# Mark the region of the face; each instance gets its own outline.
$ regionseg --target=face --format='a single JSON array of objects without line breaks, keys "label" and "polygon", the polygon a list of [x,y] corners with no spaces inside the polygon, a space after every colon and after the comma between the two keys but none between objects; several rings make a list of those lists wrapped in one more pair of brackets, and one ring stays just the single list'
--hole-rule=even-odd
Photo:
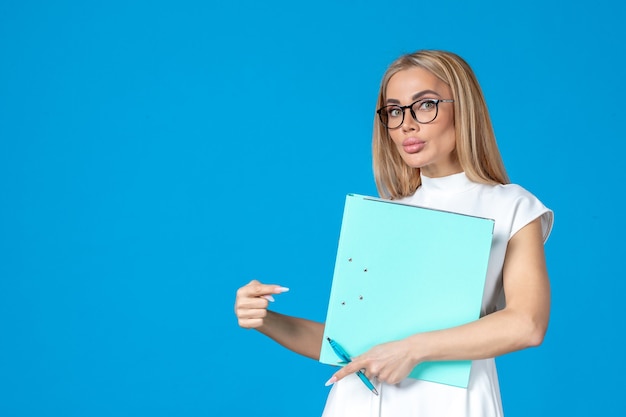
[{"label": "face", "polygon": [[[419,168],[423,174],[429,177],[441,177],[461,172],[462,170],[455,153],[454,103],[444,102],[439,102],[437,116],[432,122],[424,124],[418,123],[412,116],[410,110],[406,109],[403,123],[400,127],[387,130],[398,151],[407,165],[414,168]],[[390,79],[386,89],[386,105],[408,106],[420,99],[453,99],[449,86],[427,70],[420,68],[412,68],[395,73]]]}]

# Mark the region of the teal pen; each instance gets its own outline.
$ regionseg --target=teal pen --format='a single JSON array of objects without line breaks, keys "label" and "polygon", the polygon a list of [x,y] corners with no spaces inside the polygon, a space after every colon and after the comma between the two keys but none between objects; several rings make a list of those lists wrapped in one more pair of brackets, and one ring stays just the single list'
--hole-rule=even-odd
[{"label": "teal pen", "polygon": [[[334,340],[328,337],[327,338],[328,342],[330,343],[331,347],[336,354],[345,362],[351,362],[351,358],[343,348]],[[375,395],[379,395],[378,392],[372,383],[365,375],[360,369],[356,374],[361,380]]]}]

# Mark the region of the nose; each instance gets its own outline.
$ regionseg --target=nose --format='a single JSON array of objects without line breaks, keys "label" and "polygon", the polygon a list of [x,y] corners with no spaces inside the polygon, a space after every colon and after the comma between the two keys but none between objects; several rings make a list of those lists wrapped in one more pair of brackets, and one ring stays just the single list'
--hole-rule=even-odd
[{"label": "nose", "polygon": [[414,130],[419,130],[419,124],[414,118],[412,114],[410,109],[404,109],[405,111],[402,125],[401,126],[403,131],[408,132]]}]

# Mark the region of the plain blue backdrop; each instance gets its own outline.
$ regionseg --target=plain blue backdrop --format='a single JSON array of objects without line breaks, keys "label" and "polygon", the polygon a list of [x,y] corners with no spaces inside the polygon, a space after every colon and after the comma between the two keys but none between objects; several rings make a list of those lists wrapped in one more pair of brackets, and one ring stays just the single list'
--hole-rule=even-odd
[{"label": "plain blue backdrop", "polygon": [[621,383],[613,381],[626,371],[618,323],[623,320],[624,277],[620,238],[626,233],[620,198],[624,166],[624,3],[616,1],[432,2],[328,1],[118,1],[96,2],[1,0],[0,5],[0,416],[319,416],[329,389],[323,385],[334,369],[292,353],[255,332],[238,328],[232,308],[236,289],[253,278],[290,287],[273,305],[280,312],[324,320],[345,193],[376,194],[371,169],[370,140],[378,84],[387,65],[400,54],[427,47],[457,51],[473,66],[485,92],[501,150],[512,181],[524,186],[555,211],[555,227],[546,247],[553,292],[553,309],[549,332],[542,347],[498,357],[503,400],[507,417],[616,415],[623,412]]}]

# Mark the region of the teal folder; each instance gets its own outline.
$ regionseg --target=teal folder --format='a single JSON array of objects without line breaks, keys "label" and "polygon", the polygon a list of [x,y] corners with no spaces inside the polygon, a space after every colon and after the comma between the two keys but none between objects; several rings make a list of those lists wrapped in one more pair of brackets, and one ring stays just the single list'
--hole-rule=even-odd
[{"label": "teal folder", "polygon": [[[329,337],[340,343],[351,357],[358,356],[377,344],[401,339],[416,333],[452,327],[470,322],[479,318],[493,232],[494,220],[419,207],[350,193],[346,198],[325,325],[324,340]],[[461,387],[467,387],[472,361],[442,361],[420,363],[411,373],[409,377]],[[319,362],[332,365],[342,365],[328,343],[323,343]]]}]

